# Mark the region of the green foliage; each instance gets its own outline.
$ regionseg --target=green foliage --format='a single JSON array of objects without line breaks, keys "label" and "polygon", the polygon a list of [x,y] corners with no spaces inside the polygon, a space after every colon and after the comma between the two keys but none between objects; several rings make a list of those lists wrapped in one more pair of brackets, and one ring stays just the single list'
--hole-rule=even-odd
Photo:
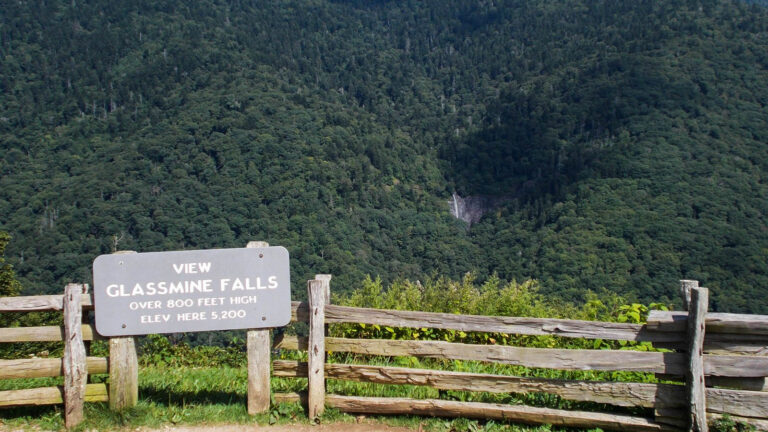
[{"label": "green foliage", "polygon": [[753,426],[751,426],[741,422],[734,421],[731,417],[726,414],[721,418],[714,421],[710,427],[713,432],[741,432],[754,431],[757,429]]},{"label": "green foliage", "polygon": [[[93,257],[119,249],[146,251],[242,246],[254,238],[285,246],[291,251],[295,298],[304,297],[303,281],[318,273],[333,273],[335,292],[350,292],[366,274],[379,275],[386,282],[438,273],[456,279],[473,270],[481,281],[496,273],[505,280],[536,278],[543,292],[584,303],[587,292],[608,289],[634,302],[673,301],[678,279],[692,278],[711,288],[714,310],[765,313],[768,309],[767,163],[768,10],[739,1],[647,2],[508,0],[480,3],[455,0],[436,2],[331,1],[195,2],[53,1],[41,5],[28,2],[4,4],[0,43],[0,228],[15,237],[6,254],[28,293],[58,293],[68,281],[89,282]],[[446,200],[454,193],[497,196],[507,201],[470,228],[450,216]]]},{"label": "green foliage", "polygon": [[[364,280],[360,289],[353,291],[348,299],[341,299],[341,304],[350,306],[402,310],[415,310],[476,315],[557,318],[644,324],[649,310],[669,310],[665,304],[653,303],[648,306],[639,303],[625,304],[623,299],[609,292],[604,292],[601,299],[594,293],[587,293],[587,302],[579,307],[556,300],[539,292],[539,284],[531,279],[520,284],[515,281],[504,284],[494,275],[481,285],[476,284],[473,274],[466,274],[460,282],[444,278],[428,279],[424,284],[407,280],[395,282],[385,289],[381,280],[368,277]],[[584,340],[545,336],[514,335],[501,333],[483,333],[423,328],[395,328],[387,326],[360,324],[346,324],[330,326],[330,334],[341,337],[387,339],[422,340],[435,340],[464,343],[509,345],[546,348],[627,349],[646,351],[655,351],[651,344],[625,341]],[[403,366],[413,367],[420,361],[414,358],[401,359]]]},{"label": "green foliage", "polygon": [[140,346],[140,365],[147,366],[175,368],[190,367],[217,367],[221,366],[234,367],[241,367],[247,363],[247,358],[242,341],[235,339],[231,340],[228,346],[224,347],[203,345],[192,347],[185,342],[171,344],[167,337],[160,335],[149,335],[142,342]]},{"label": "green foliage", "polygon": [[6,232],[0,231],[0,297],[7,296],[15,296],[19,295],[21,288],[20,283],[16,280],[15,273],[12,266],[5,261],[5,249],[11,239],[10,235]]}]

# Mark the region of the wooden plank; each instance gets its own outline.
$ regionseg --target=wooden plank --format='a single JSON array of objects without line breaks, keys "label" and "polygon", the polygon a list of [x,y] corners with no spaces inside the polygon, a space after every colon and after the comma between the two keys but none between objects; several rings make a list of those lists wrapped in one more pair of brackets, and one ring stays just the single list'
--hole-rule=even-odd
[{"label": "wooden plank", "polygon": [[[726,355],[751,355],[768,356],[768,335],[760,335],[717,333],[706,333],[704,343],[704,352],[709,354]],[[661,342],[657,342],[653,344],[657,348],[673,349],[682,351],[687,349],[686,343],[680,342],[667,343]],[[681,334],[681,341],[686,338]]]},{"label": "wooden plank", "polygon": [[138,364],[135,341],[135,337],[116,337],[109,340],[110,359],[109,366],[110,380],[109,395],[110,409],[118,411],[135,406],[138,401]]},{"label": "wooden plank", "polygon": [[[247,394],[247,409],[249,416],[268,411],[270,406],[270,344],[270,329],[254,329],[247,332],[247,362],[248,381]],[[251,241],[247,243],[246,248],[264,248],[269,247],[269,243],[261,241]]]},{"label": "wooden plank", "polygon": [[247,331],[247,354],[248,362],[247,369],[248,373],[247,408],[249,414],[253,415],[264,412],[269,410],[270,404],[270,334],[268,329],[260,329]]},{"label": "wooden plank", "polygon": [[768,376],[768,357],[760,356],[749,356],[709,355],[704,354],[704,370],[706,375],[729,377],[751,377],[758,378]]},{"label": "wooden plank", "polygon": [[[27,312],[38,311],[63,310],[63,295],[40,295],[38,296],[6,297],[0,297],[0,312]],[[93,299],[92,294],[84,293],[81,296],[81,304],[83,308],[89,310],[93,309]]]},{"label": "wooden plank", "polygon": [[[593,402],[625,407],[637,407],[652,408],[656,405],[673,406],[681,407],[685,389],[679,385],[613,382],[563,380],[459,372],[367,365],[331,364],[326,363],[326,378],[386,384],[395,384],[427,386],[442,390],[470,391],[496,393],[528,393],[532,392],[553,394],[569,400],[585,402]],[[273,362],[273,376],[290,377],[307,377],[307,364],[303,362],[283,360]]]},{"label": "wooden plank", "polygon": [[299,402],[306,406],[307,402],[307,392],[293,392],[291,393],[274,393],[273,396],[275,403],[292,403]]},{"label": "wooden plank", "polygon": [[680,280],[680,292],[682,304],[682,309],[688,312],[691,299],[691,290],[699,287],[699,282],[696,280]]},{"label": "wooden plank", "polygon": [[308,418],[315,419],[323,413],[325,404],[325,374],[324,370],[325,360],[325,284],[319,280],[310,280],[307,285],[310,310],[308,348]]},{"label": "wooden plank", "polygon": [[[418,356],[448,359],[486,361],[530,367],[575,370],[620,370],[664,373],[682,376],[685,372],[684,355],[676,353],[643,352],[622,350],[581,350],[530,348],[494,345],[478,345],[453,343],[438,341],[384,340],[364,339],[326,338],[326,349],[330,351],[385,356]],[[285,349],[306,349],[306,339],[287,336],[275,347]]]},{"label": "wooden plank", "polygon": [[309,323],[309,306],[308,302],[291,301],[291,322],[300,322]]},{"label": "wooden plank", "polygon": [[[126,337],[115,337],[109,339],[110,361],[110,376],[109,397],[110,407],[112,410],[119,411],[133,407],[138,403],[138,361],[136,347],[136,338],[131,336]],[[135,251],[125,250],[127,251],[118,251],[114,254],[135,254]]]},{"label": "wooden plank", "polygon": [[[740,339],[741,335],[757,335],[768,336],[768,315],[735,314],[727,313],[708,313],[706,321],[706,333],[721,333],[738,335]],[[663,332],[679,332],[684,331],[687,327],[687,312],[673,311],[651,311],[648,316],[647,325],[649,330]]]},{"label": "wooden plank", "polygon": [[761,418],[768,419],[768,392],[756,391],[736,390],[707,388],[706,393],[707,413],[727,414],[737,416]]},{"label": "wooden plank", "polygon": [[706,334],[704,344],[704,353],[723,355],[743,355],[768,356],[768,337],[761,335],[757,335],[750,337],[742,335],[724,334]]},{"label": "wooden plank", "polygon": [[[369,339],[353,339],[328,337],[325,341],[327,351],[352,353],[383,356],[417,356],[448,359],[484,361],[532,367],[569,370],[618,370],[660,373],[684,377],[687,362],[685,354],[677,353],[644,352],[624,350],[581,350],[534,348],[522,348],[509,346],[460,344],[440,341],[424,341]],[[712,375],[738,377],[757,377],[768,376],[768,358],[749,356],[728,356],[704,355],[705,374]],[[307,339],[293,336],[285,336],[276,342],[275,348],[280,349],[307,350]]]},{"label": "wooden plank", "polygon": [[401,398],[359,397],[334,395],[327,395],[328,405],[347,413],[387,414],[474,418],[499,420],[516,422],[536,425],[547,424],[564,427],[599,428],[614,430],[643,432],[668,430],[664,426],[646,418],[614,414],[573,411],[517,405],[510,405],[470,402],[464,402],[429,399],[425,400]]},{"label": "wooden plank", "polygon": [[326,322],[331,323],[360,323],[384,325],[394,327],[425,328],[435,328],[469,332],[485,332],[526,335],[548,335],[572,338],[664,342],[683,342],[682,333],[678,334],[662,333],[649,331],[642,325],[625,323],[537,318],[466,315],[439,313],[361,308],[329,305],[326,308]]},{"label": "wooden plank", "polygon": [[686,373],[686,384],[688,407],[688,423],[691,430],[697,432],[708,432],[708,428],[706,416],[706,393],[703,350],[705,326],[708,306],[708,290],[704,288],[694,288],[690,289],[690,298],[688,322],[688,369]]},{"label": "wooden plank", "polygon": [[688,430],[688,421],[685,409],[683,408],[658,408],[654,410],[655,422],[671,426],[679,429]]},{"label": "wooden plank", "polygon": [[84,290],[81,284],[67,284],[63,298],[63,308],[65,337],[62,363],[64,371],[65,425],[69,429],[83,422],[83,411],[87,379],[86,353],[81,330],[82,324],[82,307],[80,303],[81,296]]},{"label": "wooden plank", "polygon": [[331,304],[330,293],[330,282],[332,278],[332,274],[316,274],[314,279],[322,282],[323,286],[325,301],[326,306]]},{"label": "wooden plank", "polygon": [[744,390],[768,392],[768,379],[764,378],[736,378],[726,377],[708,376],[705,380],[707,387],[723,387]]},{"label": "wooden plank", "polygon": [[[536,392],[553,394],[572,401],[601,403],[624,407],[662,408],[679,410],[685,406],[685,387],[677,385],[617,382],[562,380],[445,371],[369,365],[327,364],[325,366],[326,378],[385,384],[420,385],[442,390],[470,391],[496,393],[527,393]],[[739,416],[768,418],[768,393],[757,391],[744,391],[708,388],[706,392],[708,413],[726,413]],[[281,377],[307,377],[307,363],[287,360],[273,361],[273,375]]]},{"label": "wooden plank", "polygon": [[[63,376],[62,358],[31,358],[33,359],[0,360],[0,379],[12,379],[29,378],[52,377]],[[107,372],[108,360],[106,357],[87,357],[86,361],[87,365],[87,369],[90,374],[101,374]]]},{"label": "wooden plank", "polygon": [[[26,327],[0,328],[0,343],[31,342],[55,342],[64,340],[64,328],[59,326],[39,326],[37,327]],[[84,340],[102,340],[105,339],[96,333],[95,328],[89,324],[83,324],[81,329]]]},{"label": "wooden plank", "polygon": [[[29,389],[0,391],[0,407],[10,407],[21,406],[62,404],[64,400],[64,390],[62,386],[56,387],[46,387]],[[86,385],[85,402],[106,402],[108,398],[107,384],[101,383]]]}]

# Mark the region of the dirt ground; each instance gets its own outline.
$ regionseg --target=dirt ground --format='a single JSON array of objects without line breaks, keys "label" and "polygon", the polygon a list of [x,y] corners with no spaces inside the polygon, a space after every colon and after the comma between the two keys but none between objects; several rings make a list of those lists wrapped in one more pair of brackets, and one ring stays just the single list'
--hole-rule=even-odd
[{"label": "dirt ground", "polygon": [[276,425],[221,425],[199,426],[189,426],[167,427],[159,429],[137,429],[138,432],[252,432],[415,432],[419,430],[402,427],[396,427],[364,421],[359,423],[338,423],[314,425],[300,424]]},{"label": "dirt ground", "polygon": [[[270,425],[239,425],[233,424],[193,426],[168,426],[156,429],[145,428],[127,429],[120,430],[123,432],[420,432],[420,429],[413,429],[402,427],[395,427],[364,420],[358,423],[333,423],[316,425],[300,424]],[[0,432],[8,432],[38,430],[36,429],[16,429],[0,423]],[[87,430],[84,432],[92,432]]]}]

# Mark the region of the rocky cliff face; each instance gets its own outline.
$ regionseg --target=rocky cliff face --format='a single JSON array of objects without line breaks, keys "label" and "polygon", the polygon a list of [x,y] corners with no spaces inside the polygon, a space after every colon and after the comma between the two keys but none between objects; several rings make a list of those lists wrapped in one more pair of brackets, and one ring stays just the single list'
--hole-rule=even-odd
[{"label": "rocky cliff face", "polygon": [[465,221],[470,226],[480,220],[484,214],[495,209],[504,202],[510,199],[506,197],[498,197],[481,195],[462,197],[454,193],[449,203],[451,214],[458,219]]}]

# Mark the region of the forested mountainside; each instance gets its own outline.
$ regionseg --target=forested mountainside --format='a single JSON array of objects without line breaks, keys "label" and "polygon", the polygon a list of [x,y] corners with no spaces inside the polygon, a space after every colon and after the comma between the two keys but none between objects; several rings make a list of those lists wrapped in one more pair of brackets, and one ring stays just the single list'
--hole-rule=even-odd
[{"label": "forested mountainside", "polygon": [[[388,280],[474,273],[481,279],[495,272],[503,279],[540,279],[543,292],[578,301],[587,290],[607,289],[639,300],[672,301],[679,278],[696,278],[712,289],[713,307],[718,310],[768,313],[768,14],[763,6],[737,1],[480,0],[412,1],[328,0],[209,1],[1,0],[0,23],[0,229],[13,235],[5,253],[28,293],[59,292],[67,281],[89,281],[92,259],[116,249],[147,251],[243,246],[250,239],[287,247],[291,254],[295,297],[304,296],[303,280],[316,273],[333,273],[335,290],[350,290],[369,273]],[[498,206],[470,227],[451,216],[448,201],[452,194],[505,197]]]}]

